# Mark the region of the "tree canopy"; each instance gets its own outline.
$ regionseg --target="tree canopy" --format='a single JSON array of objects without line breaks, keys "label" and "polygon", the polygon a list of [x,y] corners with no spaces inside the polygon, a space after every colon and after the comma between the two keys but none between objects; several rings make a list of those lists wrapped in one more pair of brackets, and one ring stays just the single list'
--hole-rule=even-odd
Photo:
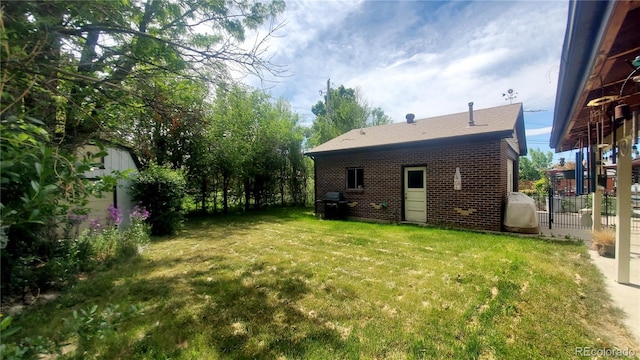
[{"label": "tree canopy", "polygon": [[147,80],[172,76],[215,84],[228,80],[232,71],[248,72],[260,75],[265,71],[276,72],[280,70],[264,56],[264,43],[271,35],[256,40],[253,49],[244,49],[245,32],[271,20],[285,9],[283,0],[273,0],[269,2],[230,1],[149,0],[132,2],[128,0],[100,0],[85,2],[59,0],[48,2],[24,1],[7,1],[2,8],[2,67],[4,75],[2,85],[3,118],[12,115],[22,115],[40,119],[57,142],[72,147],[87,140],[106,128],[115,128],[122,119],[112,116],[112,108],[120,106],[150,106],[158,101],[151,92],[137,91]]},{"label": "tree canopy", "polygon": [[363,97],[358,89],[346,88],[342,84],[336,89],[330,88],[328,93],[325,94],[324,101],[319,101],[310,109],[316,117],[313,122],[310,134],[309,145],[316,146],[349,131],[349,130],[371,126],[387,124],[392,122],[391,118],[380,108],[371,108],[367,101]]},{"label": "tree canopy", "polygon": [[[216,0],[212,1],[168,0],[21,1],[10,0],[2,2],[0,24],[0,107],[2,197],[0,207],[0,241],[3,295],[6,283],[40,286],[22,277],[20,267],[30,267],[34,258],[44,264],[55,264],[54,257],[70,258],[70,243],[55,229],[83,214],[87,194],[100,189],[82,175],[93,166],[92,159],[82,159],[76,151],[79,146],[100,140],[128,146],[136,152],[144,168],[167,168],[185,175],[185,191],[192,198],[197,198],[201,210],[216,210],[219,190],[232,205],[259,208],[267,204],[304,203],[309,165],[302,155],[302,130],[286,102],[275,101],[265,94],[233,85],[235,78],[251,73],[261,77],[266,73],[280,74],[284,68],[270,63],[265,44],[281,26],[274,22],[285,6],[283,0]],[[247,39],[247,33],[259,26],[271,29],[257,39]],[[104,188],[112,191],[115,181],[107,183],[103,178]],[[52,271],[47,279],[59,278]],[[59,265],[61,272],[73,270]],[[178,196],[185,204],[189,199]]]},{"label": "tree canopy", "polygon": [[528,153],[528,157],[521,157],[519,161],[519,179],[523,181],[535,181],[544,177],[544,171],[549,169],[553,161],[553,153],[549,151],[546,153],[538,149],[529,149]]}]

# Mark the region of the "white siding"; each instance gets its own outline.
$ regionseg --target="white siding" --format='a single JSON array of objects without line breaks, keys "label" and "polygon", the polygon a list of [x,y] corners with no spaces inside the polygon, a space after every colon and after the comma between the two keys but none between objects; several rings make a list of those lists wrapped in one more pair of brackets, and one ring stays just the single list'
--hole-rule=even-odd
[{"label": "white siding", "polygon": [[[104,169],[97,168],[83,174],[88,178],[96,178],[111,174],[115,171],[122,171],[131,170],[131,175],[135,174],[138,170],[135,162],[129,151],[120,148],[112,147],[106,147],[107,154],[104,159]],[[126,227],[129,223],[129,215],[134,205],[129,192],[131,184],[131,180],[119,179],[117,182],[116,196],[116,205],[123,215],[122,227]],[[106,200],[107,206],[113,202],[113,196],[110,192],[102,199],[93,199],[89,201],[99,203],[89,205],[93,212],[100,213],[96,207],[104,205]],[[99,147],[88,145],[80,149],[81,154],[85,156],[87,152],[98,153]],[[106,215],[106,206],[104,209]]]}]

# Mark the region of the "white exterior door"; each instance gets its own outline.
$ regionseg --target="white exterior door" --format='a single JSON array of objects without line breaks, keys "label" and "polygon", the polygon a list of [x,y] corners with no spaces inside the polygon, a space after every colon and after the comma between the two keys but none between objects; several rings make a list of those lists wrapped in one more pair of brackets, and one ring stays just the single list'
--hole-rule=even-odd
[{"label": "white exterior door", "polygon": [[404,169],[404,197],[405,195],[404,206],[405,220],[413,222],[426,222],[427,218],[426,185],[426,167],[408,167]]}]

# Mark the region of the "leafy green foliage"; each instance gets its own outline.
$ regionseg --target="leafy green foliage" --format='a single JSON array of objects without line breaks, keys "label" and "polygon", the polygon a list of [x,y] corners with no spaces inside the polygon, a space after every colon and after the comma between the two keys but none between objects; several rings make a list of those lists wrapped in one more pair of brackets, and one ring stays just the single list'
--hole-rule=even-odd
[{"label": "leafy green foliage", "polygon": [[183,219],[182,204],[186,188],[186,183],[183,172],[152,164],[148,169],[141,171],[135,179],[131,191],[133,198],[146,208],[150,214],[148,220],[153,235],[164,235],[174,233],[179,227]]},{"label": "leafy green foliage", "polygon": [[[86,308],[81,308],[79,312],[74,310],[71,318],[63,318],[64,327],[61,333],[57,334],[58,338],[67,336],[72,333],[77,334],[79,339],[76,354],[80,357],[84,357],[84,350],[93,341],[102,340],[115,333],[121,324],[134,317],[144,315],[144,309],[138,305],[130,305],[126,310],[122,311],[119,305],[108,304],[103,311],[98,312],[98,305],[93,305]],[[11,326],[13,321],[12,316],[6,316],[0,323],[0,359],[12,360],[41,358],[41,356],[55,353],[61,357],[63,345],[39,335],[35,337],[24,337],[18,340],[14,340],[21,331],[21,327]]]},{"label": "leafy green foliage", "polygon": [[329,100],[327,105],[327,94],[325,94],[325,102],[320,101],[313,106],[311,110],[316,117],[313,123],[310,134],[309,142],[311,146],[316,146],[349,131],[349,130],[371,126],[387,124],[392,122],[391,118],[380,108],[371,108],[361,95],[358,89],[346,88],[341,84],[337,89],[330,88]]},{"label": "leafy green foliage", "polygon": [[[223,87],[232,80],[230,74],[252,73],[261,76],[263,72],[278,74],[282,69],[265,58],[265,43],[280,26],[270,27],[265,36],[256,40],[253,48],[247,49],[245,38],[247,29],[255,29],[274,19],[284,11],[285,3],[281,0],[263,2],[245,1],[179,1],[157,0],[142,2],[133,7],[129,1],[95,1],[90,4],[63,0],[41,6],[28,2],[13,2],[4,9],[0,50],[3,63],[2,118],[28,116],[41,119],[50,141],[73,151],[77,145],[99,136],[133,147],[145,167],[152,163],[186,170],[191,192],[199,191],[203,210],[211,196],[217,198],[222,182],[212,165],[211,150],[219,148],[207,134],[212,116],[209,104],[212,97],[208,90],[212,85]],[[290,183],[289,178],[280,177],[280,183]],[[259,185],[256,194],[264,193],[263,186]],[[267,195],[259,196],[259,202],[264,203]]]},{"label": "leafy green foliage", "polygon": [[549,151],[545,153],[537,149],[529,149],[528,153],[528,157],[521,157],[519,161],[519,179],[522,181],[536,181],[546,176],[545,171],[549,169],[553,160],[553,154]]},{"label": "leafy green foliage", "polygon": [[390,116],[384,113],[384,111],[379,107],[378,107],[371,110],[370,117],[368,123],[369,126],[375,126],[389,124],[393,122]]},{"label": "leafy green foliage", "polygon": [[103,311],[98,312],[98,305],[93,305],[89,307],[80,309],[80,311],[74,310],[71,318],[63,318],[65,325],[70,331],[77,333],[80,339],[76,353],[82,355],[85,348],[92,340],[103,340],[108,336],[114,334],[121,324],[132,317],[144,315],[144,310],[141,306],[131,305],[125,310],[121,311],[119,305],[115,304],[108,304]]},{"label": "leafy green foliage", "polygon": [[278,203],[282,205],[287,203],[300,204],[305,203],[307,190],[306,185],[309,174],[309,166],[302,153],[303,131],[297,115],[292,112],[288,103],[283,100],[272,101],[268,96],[258,91],[236,85],[230,88],[219,88],[213,106],[211,118],[207,123],[206,134],[201,146],[205,150],[198,152],[202,160],[192,159],[202,164],[209,164],[210,172],[203,172],[201,167],[190,168],[190,173],[200,177],[197,185],[203,185],[202,189],[215,189],[221,193],[223,212],[228,212],[231,202],[243,203],[245,209],[249,210],[251,203],[255,208]]},{"label": "leafy green foliage", "polygon": [[[65,262],[69,255],[65,243],[58,241],[56,227],[66,223],[69,209],[82,207],[86,202],[89,186],[81,174],[91,168],[94,160],[86,157],[79,158],[50,144],[48,134],[40,121],[28,118],[24,120],[11,116],[0,122],[0,149],[2,160],[0,167],[0,183],[2,195],[0,207],[1,222],[3,229],[2,243],[0,249],[2,260],[2,283],[3,295],[29,287],[44,288],[53,283],[58,283],[67,276],[67,271],[58,265]],[[103,152],[95,155],[102,156]]]},{"label": "leafy green foliage", "polygon": [[539,170],[535,166],[531,160],[527,157],[519,157],[519,180],[524,181],[534,181],[539,179],[541,175]]},{"label": "leafy green foliage", "polygon": [[[271,27],[249,50],[245,42],[246,32],[274,19],[284,10],[284,1],[228,1],[152,0],[134,3],[124,0],[99,0],[87,2],[61,0],[48,2],[11,1],[3,5],[0,23],[0,104],[2,162],[0,166],[1,188],[0,250],[2,258],[2,294],[66,282],[75,272],[88,266],[86,260],[93,256],[108,257],[125,249],[132,249],[133,240],[143,236],[114,233],[94,234],[95,247],[86,239],[78,242],[68,215],[78,216],[86,214],[84,207],[87,194],[98,194],[101,188],[115,185],[113,177],[89,184],[81,175],[92,167],[92,160],[76,154],[78,147],[101,139],[132,146],[145,166],[154,163],[186,171],[193,188],[201,188],[203,203],[212,192],[217,196],[217,173],[212,171],[211,150],[215,145],[207,135],[211,116],[209,87],[230,82],[231,74],[252,73],[261,76],[264,71],[277,74],[282,70],[264,57],[266,41],[280,26]],[[155,232],[173,231],[180,221],[179,205],[172,203],[152,213]],[[183,200],[182,193],[171,198]],[[282,183],[291,178],[280,177]]]},{"label": "leafy green foliage", "polygon": [[[163,166],[168,166],[177,169],[192,165],[189,161],[197,151],[203,135],[201,130],[207,126],[205,115],[208,107],[207,100],[207,85],[203,82],[190,79],[185,79],[172,74],[160,75],[147,79],[136,79],[130,82],[131,87],[143,98],[131,100],[131,107],[114,109],[124,118],[129,120],[118,125],[118,129],[112,133],[112,137],[121,143],[126,144],[140,154],[141,161],[143,166],[153,163]],[[144,100],[148,98],[154,101]]]},{"label": "leafy green foliage", "polygon": [[54,349],[56,350],[54,343],[39,335],[33,338],[29,337],[24,337],[17,343],[12,339],[16,337],[15,334],[20,331],[20,327],[11,326],[13,319],[10,315],[2,319],[0,323],[0,359],[10,360],[27,359],[34,359],[41,355],[51,354]]},{"label": "leafy green foliage", "polygon": [[51,217],[66,213],[69,206],[62,201],[78,201],[86,194],[82,191],[84,184],[79,174],[90,169],[91,163],[87,159],[79,160],[48,145],[49,139],[48,134],[40,121],[34,119],[20,120],[14,116],[0,122],[0,131],[2,142],[0,146],[2,161],[0,168],[0,179],[2,194],[2,222],[4,226],[17,227],[27,227],[35,224],[44,225]]},{"label": "leafy green foliage", "polygon": [[229,80],[231,67],[236,73],[252,73],[260,75],[264,71],[277,74],[282,70],[264,58],[266,41],[278,27],[273,28],[250,49],[245,48],[245,29],[254,29],[283,12],[285,5],[282,0],[264,2],[242,1],[222,1],[154,0],[133,4],[129,1],[96,0],[89,3],[63,0],[42,4],[20,1],[10,2],[3,10],[1,58],[4,72],[2,98],[4,116],[31,116],[42,120],[50,134],[70,149],[96,136],[98,131],[117,130],[119,123],[127,117],[117,118],[112,114],[136,110],[138,105],[151,106],[163,103],[164,99],[154,97],[154,93],[137,91],[141,84],[148,79],[152,81],[168,76],[174,76],[184,79],[197,79],[216,84]]}]

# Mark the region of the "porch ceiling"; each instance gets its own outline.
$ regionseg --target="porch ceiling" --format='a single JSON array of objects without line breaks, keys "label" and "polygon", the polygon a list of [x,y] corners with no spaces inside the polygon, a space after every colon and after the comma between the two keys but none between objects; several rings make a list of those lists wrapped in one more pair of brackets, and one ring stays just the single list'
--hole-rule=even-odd
[{"label": "porch ceiling", "polygon": [[[604,120],[600,128],[606,137],[611,133],[613,128],[611,119],[615,106],[622,102],[627,103],[633,111],[640,106],[640,84],[630,79],[624,82],[634,70],[632,62],[640,53],[640,1],[587,2],[577,1],[570,4],[569,19],[563,52],[555,110],[555,115],[550,144],[557,152],[575,149],[588,144],[589,134],[589,123],[593,123],[597,120]],[[609,101],[598,101],[603,105],[588,107],[588,102],[610,96]],[[591,145],[595,144],[596,130],[592,124],[591,129]],[[634,76],[640,76],[640,68]]]}]

